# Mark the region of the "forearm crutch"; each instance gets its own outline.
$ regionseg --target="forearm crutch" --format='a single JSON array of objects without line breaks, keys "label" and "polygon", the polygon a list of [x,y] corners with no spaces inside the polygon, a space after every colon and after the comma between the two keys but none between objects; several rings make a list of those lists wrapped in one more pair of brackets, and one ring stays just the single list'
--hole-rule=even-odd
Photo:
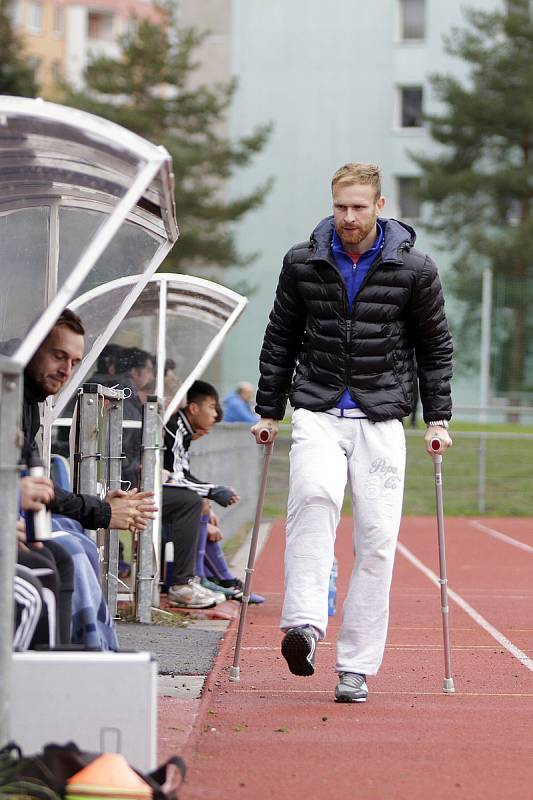
[{"label": "forearm crutch", "polygon": [[445,541],[442,477],[442,443],[439,437],[434,437],[431,441],[432,457],[434,466],[435,484],[436,509],[438,536],[440,584],[441,604],[444,651],[445,673],[443,688],[443,693],[454,693],[455,689],[451,669],[451,652],[449,634],[449,615]]},{"label": "forearm crutch", "polygon": [[273,442],[271,438],[271,432],[265,428],[259,432],[259,438],[263,445],[264,449],[262,473],[251,540],[247,566],[245,570],[245,577],[241,610],[232,666],[229,675],[229,681],[240,681],[240,674],[239,659],[244,629],[251,590],[251,581],[254,568],[259,532],[269,469],[269,465],[273,447]]}]

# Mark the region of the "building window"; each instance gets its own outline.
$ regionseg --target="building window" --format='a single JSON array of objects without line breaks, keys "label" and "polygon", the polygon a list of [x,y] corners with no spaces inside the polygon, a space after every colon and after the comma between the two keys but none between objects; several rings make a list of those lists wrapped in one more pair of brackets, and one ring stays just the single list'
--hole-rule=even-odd
[{"label": "building window", "polygon": [[37,2],[30,2],[28,5],[27,27],[30,32],[37,34],[42,32],[43,28],[43,13],[42,4]]},{"label": "building window", "polygon": [[64,29],[64,11],[62,7],[56,6],[55,5],[53,15],[53,29],[54,35],[58,37],[63,35]]},{"label": "building window", "polygon": [[399,126],[403,128],[418,128],[423,127],[423,89],[419,86],[412,86],[408,87],[399,87]]},{"label": "building window", "polygon": [[426,0],[399,0],[400,4],[400,38],[405,41],[422,40],[425,38],[426,19]]},{"label": "building window", "polygon": [[88,38],[93,40],[108,41],[113,41],[113,14],[105,13],[94,11],[90,11],[88,15]]},{"label": "building window", "polygon": [[[507,14],[524,14],[525,9],[524,8],[524,3],[519,0],[506,0],[505,5]],[[530,6],[531,4],[530,2],[526,5]]]},{"label": "building window", "polygon": [[39,84],[42,82],[42,63],[40,58],[32,55],[27,58],[27,62],[33,73],[36,83]]},{"label": "building window", "polygon": [[397,177],[397,200],[400,219],[406,218],[413,220],[419,219],[421,215],[420,184],[420,178],[416,177]]},{"label": "building window", "polygon": [[53,60],[51,66],[51,71],[52,77],[55,83],[61,82],[63,75],[62,65],[60,60]]},{"label": "building window", "polygon": [[11,22],[14,27],[19,27],[22,21],[21,16],[21,3],[16,0],[10,0],[6,6],[6,12]]},{"label": "building window", "polygon": [[122,29],[123,34],[130,36],[134,36],[137,32],[139,27],[139,23],[138,19],[132,16],[130,16],[123,20]]}]

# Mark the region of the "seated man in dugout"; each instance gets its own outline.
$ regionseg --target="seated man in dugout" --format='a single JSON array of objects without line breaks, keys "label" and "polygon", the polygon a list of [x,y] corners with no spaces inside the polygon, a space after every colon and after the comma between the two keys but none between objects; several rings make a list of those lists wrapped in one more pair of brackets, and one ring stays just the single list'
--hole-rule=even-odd
[{"label": "seated man in dugout", "polygon": [[[85,332],[80,318],[69,309],[65,309],[25,369],[22,419],[23,441],[21,459],[24,464],[30,464],[34,454],[38,454],[36,439],[40,426],[39,403],[59,392],[69,379],[84,355]],[[95,496],[80,494],[53,487],[53,497],[50,501],[46,493],[42,501],[52,513],[61,514],[76,520],[86,529],[109,528],[124,530],[144,529],[148,520],[154,517],[155,509],[152,492],[113,490],[102,500]]]}]

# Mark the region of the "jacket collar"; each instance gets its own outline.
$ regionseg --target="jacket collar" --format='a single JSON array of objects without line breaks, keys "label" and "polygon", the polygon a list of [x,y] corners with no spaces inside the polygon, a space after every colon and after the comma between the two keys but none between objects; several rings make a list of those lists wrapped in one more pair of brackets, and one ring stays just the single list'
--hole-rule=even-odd
[{"label": "jacket collar", "polygon": [[[378,218],[384,233],[384,241],[382,253],[382,262],[403,264],[402,251],[413,248],[416,238],[416,232],[407,224],[394,219]],[[329,216],[321,221],[316,227],[310,237],[310,241],[313,248],[313,252],[308,261],[321,260],[331,261],[331,246],[334,227],[333,216]]]},{"label": "jacket collar", "polygon": [[31,405],[37,403],[44,402],[48,396],[30,376],[26,370],[24,376],[24,399],[27,404]]},{"label": "jacket collar", "polygon": [[177,414],[183,425],[186,429],[187,433],[192,437],[194,431],[186,415],[183,410],[178,410]]}]

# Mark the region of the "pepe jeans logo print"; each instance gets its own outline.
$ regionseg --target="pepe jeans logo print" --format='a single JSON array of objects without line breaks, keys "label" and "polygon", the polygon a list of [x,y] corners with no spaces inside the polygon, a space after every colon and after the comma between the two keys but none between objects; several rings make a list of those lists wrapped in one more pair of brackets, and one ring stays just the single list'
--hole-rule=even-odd
[{"label": "pepe jeans logo print", "polygon": [[369,475],[381,476],[383,480],[383,488],[396,489],[402,480],[397,467],[393,466],[385,458],[377,458],[371,464],[369,470]]}]

